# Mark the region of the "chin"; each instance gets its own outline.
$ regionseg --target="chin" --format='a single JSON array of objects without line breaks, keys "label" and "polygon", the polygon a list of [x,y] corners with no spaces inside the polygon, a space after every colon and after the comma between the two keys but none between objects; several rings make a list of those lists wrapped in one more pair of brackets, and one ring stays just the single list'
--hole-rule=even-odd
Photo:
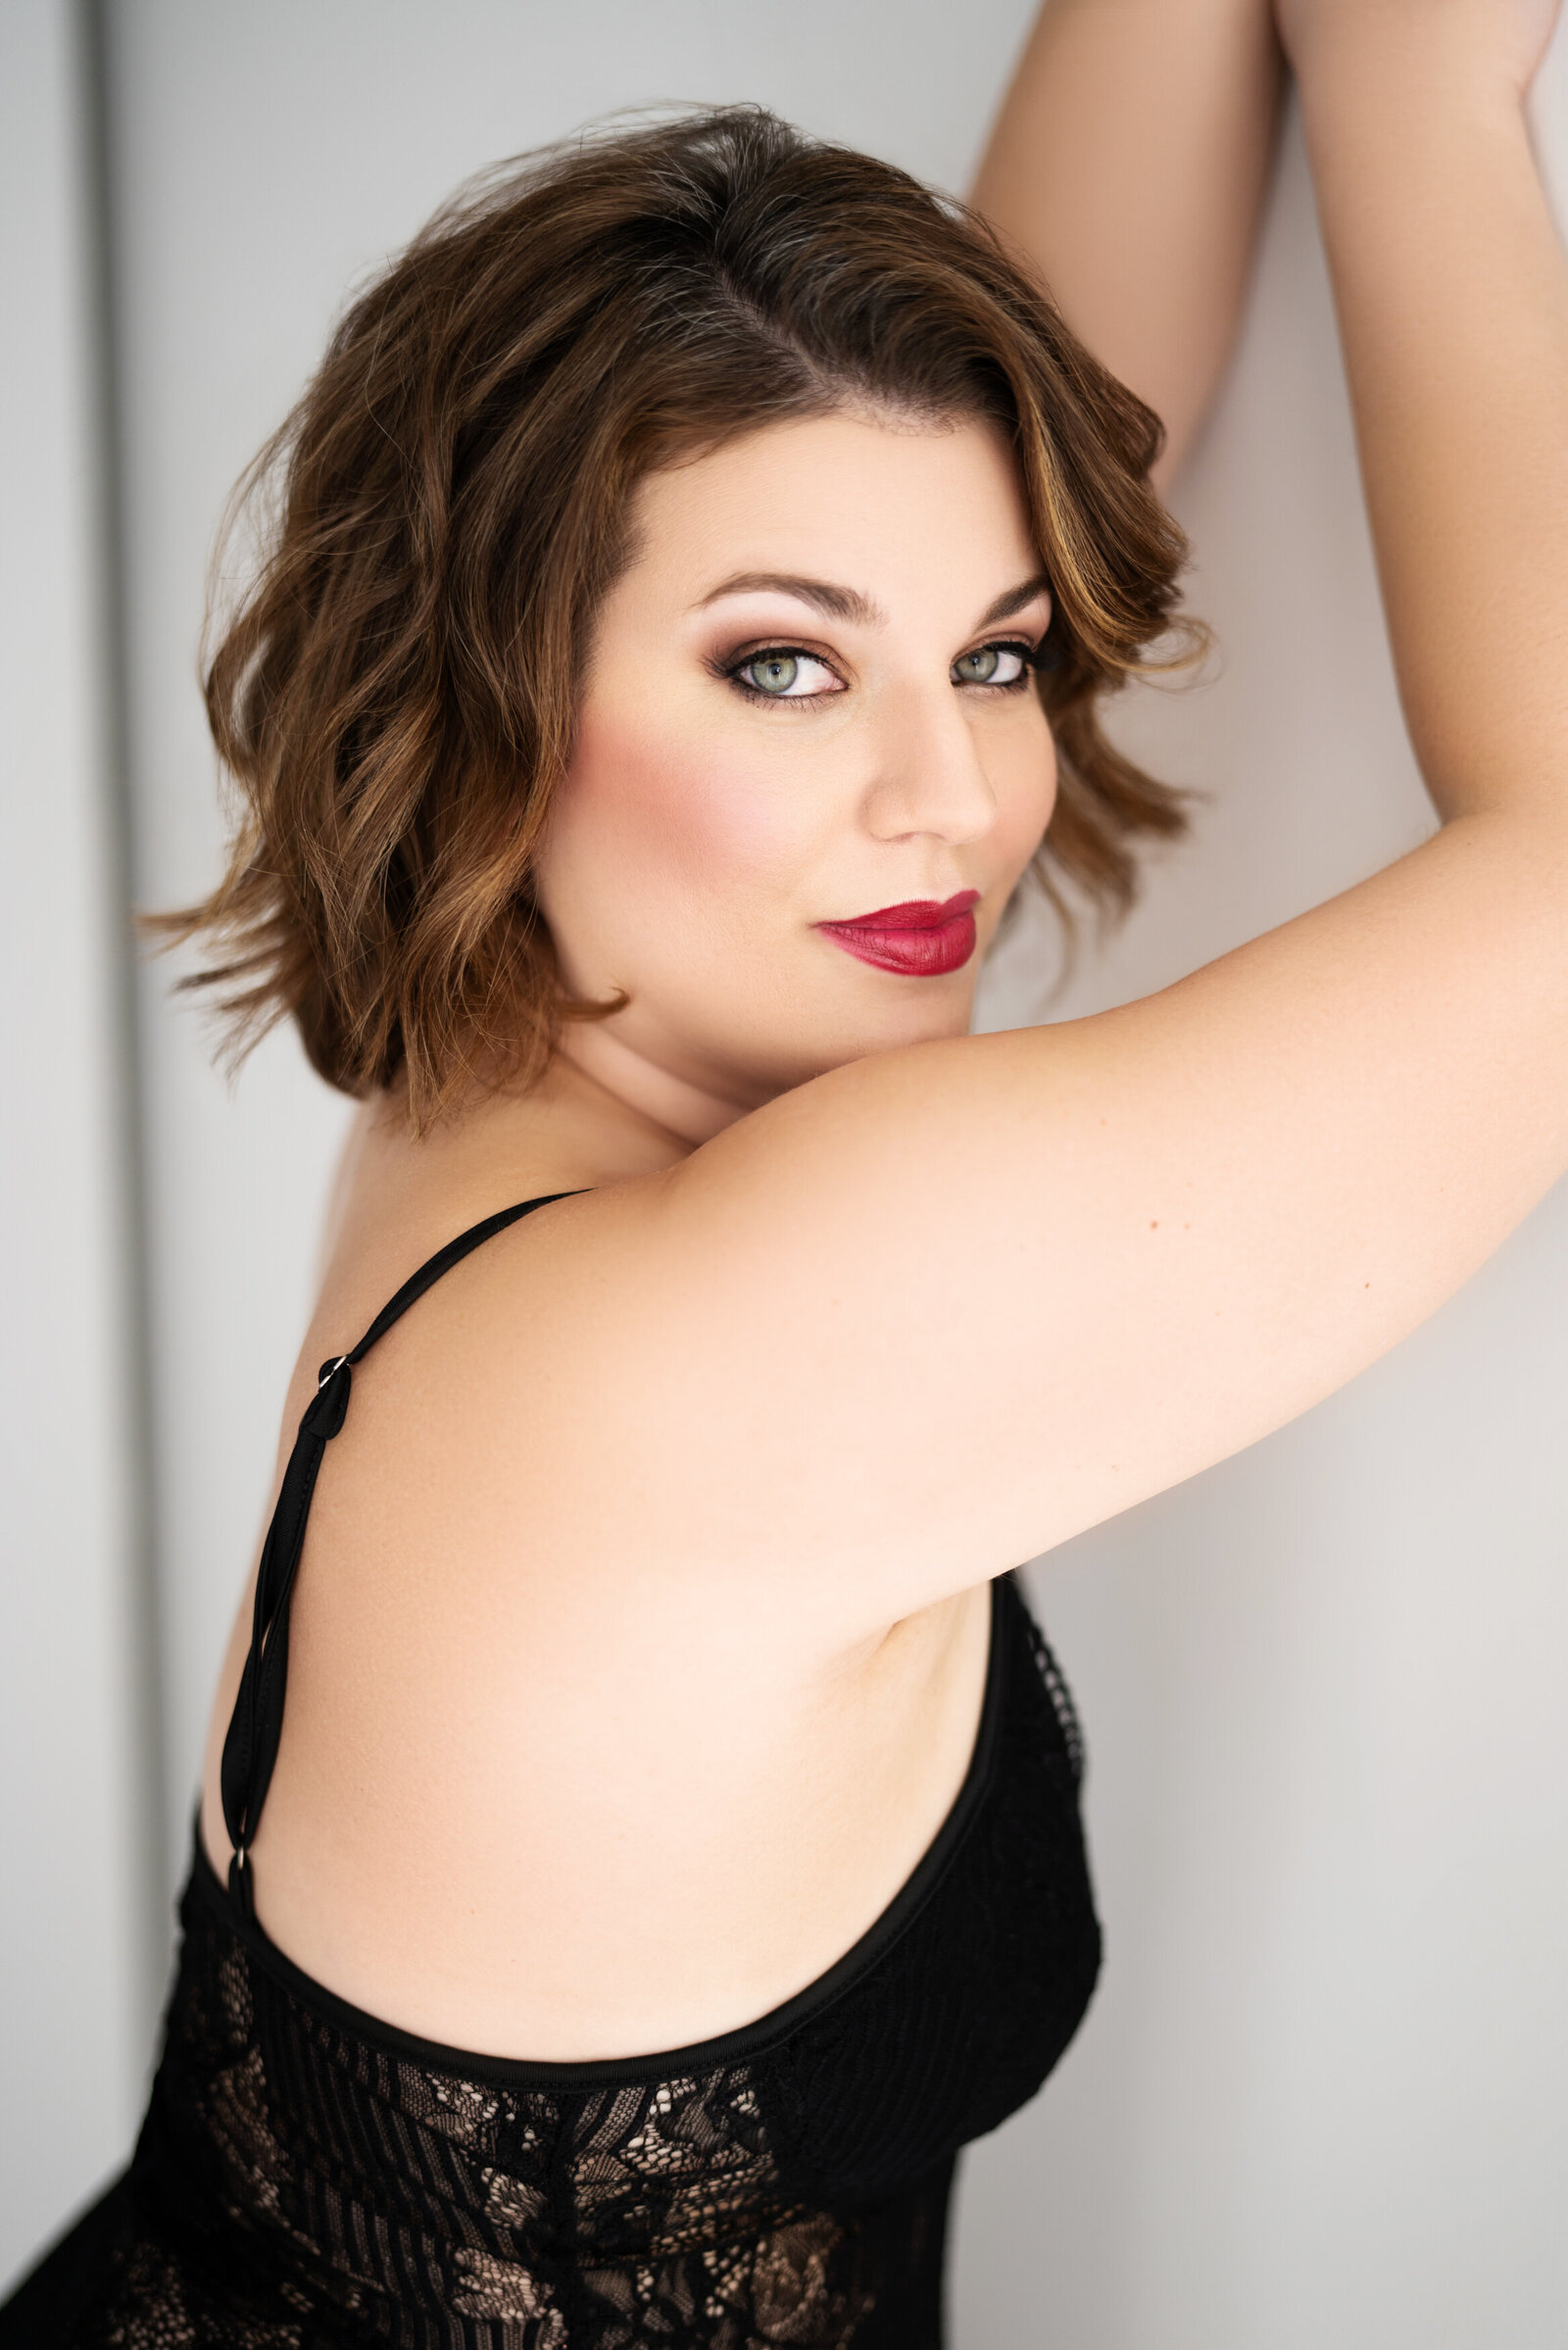
[{"label": "chin", "polygon": [[974,985],[967,971],[959,984],[921,981],[909,984],[909,994],[903,1002],[891,1003],[868,1018],[861,1006],[828,1039],[810,1074],[818,1074],[871,1054],[962,1036],[969,1032],[973,1010]]}]

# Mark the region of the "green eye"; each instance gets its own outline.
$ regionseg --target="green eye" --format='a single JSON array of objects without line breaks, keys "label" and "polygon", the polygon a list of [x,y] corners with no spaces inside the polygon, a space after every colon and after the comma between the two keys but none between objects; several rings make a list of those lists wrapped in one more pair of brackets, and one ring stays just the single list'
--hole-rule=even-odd
[{"label": "green eye", "polygon": [[959,658],[955,664],[955,672],[963,682],[982,683],[994,682],[1001,661],[1001,650],[992,644],[975,649]]},{"label": "green eye", "polygon": [[799,679],[801,665],[797,656],[776,652],[756,657],[744,664],[740,674],[749,683],[761,692],[778,696],[788,695]]},{"label": "green eye", "polygon": [[737,689],[757,701],[818,703],[847,689],[825,659],[802,648],[774,644],[743,658],[718,672]]},{"label": "green eye", "polygon": [[1006,688],[1020,685],[1026,680],[1031,649],[1023,643],[994,642],[974,649],[956,660],[951,673],[956,684]]}]

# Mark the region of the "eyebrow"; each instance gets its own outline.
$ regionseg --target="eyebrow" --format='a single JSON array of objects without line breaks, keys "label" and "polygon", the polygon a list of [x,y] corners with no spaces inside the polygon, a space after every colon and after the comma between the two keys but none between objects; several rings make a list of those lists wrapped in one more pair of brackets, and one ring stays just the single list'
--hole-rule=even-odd
[{"label": "eyebrow", "polygon": [[1041,597],[1051,593],[1050,581],[1046,573],[1040,573],[999,597],[982,616],[978,626],[985,628],[1011,617]]},{"label": "eyebrow", "polygon": [[885,625],[886,616],[878,606],[856,589],[800,575],[768,572],[744,572],[730,577],[702,599],[694,609],[703,609],[723,598],[758,592],[781,593],[810,604],[828,616],[867,626]]},{"label": "eyebrow", "polygon": [[[830,617],[865,626],[886,625],[886,616],[878,605],[854,588],[802,575],[760,571],[735,574],[703,597],[694,609],[702,610],[724,598],[759,592],[781,593],[809,604]],[[1012,616],[1050,591],[1049,578],[1042,572],[998,597],[981,617],[978,627],[985,628]]]}]

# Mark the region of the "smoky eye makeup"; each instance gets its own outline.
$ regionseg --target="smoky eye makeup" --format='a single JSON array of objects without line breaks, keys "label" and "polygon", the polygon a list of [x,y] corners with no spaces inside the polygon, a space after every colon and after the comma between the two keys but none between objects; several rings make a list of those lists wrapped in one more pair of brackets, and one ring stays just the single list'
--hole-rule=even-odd
[{"label": "smoky eye makeup", "polygon": [[1028,686],[1035,671],[1041,666],[1043,646],[1025,638],[992,639],[970,649],[954,661],[951,673],[956,685],[1012,693]]},{"label": "smoky eye makeup", "polygon": [[777,641],[755,646],[709,663],[710,668],[745,698],[759,705],[809,702],[835,698],[846,689],[846,682],[826,656],[799,644]]},{"label": "smoky eye makeup", "polygon": [[[710,672],[757,706],[810,703],[834,699],[847,689],[847,681],[825,654],[787,639],[753,645],[707,662]],[[1025,637],[991,637],[956,658],[948,674],[956,687],[988,694],[1012,694],[1028,689],[1036,672],[1056,665],[1049,629],[1038,641]]]}]

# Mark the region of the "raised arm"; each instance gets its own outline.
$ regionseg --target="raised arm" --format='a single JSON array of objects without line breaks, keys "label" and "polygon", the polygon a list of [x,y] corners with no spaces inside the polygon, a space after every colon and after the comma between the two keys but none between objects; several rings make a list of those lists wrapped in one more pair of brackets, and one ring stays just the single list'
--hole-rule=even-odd
[{"label": "raised arm", "polygon": [[1242,308],[1272,154],[1282,73],[1268,0],[1048,0],[1024,52],[978,174],[972,200],[1033,263],[1080,339],[1163,417],[1168,439],[1154,478],[1168,484],[1199,428],[1227,360]]},{"label": "raised arm", "polygon": [[[876,1053],[784,1093],[659,1177],[566,1203],[532,1241],[516,1287],[494,1281],[495,1358],[516,1369],[452,1400],[453,1427],[494,1491],[497,1554],[564,1561],[556,1585],[594,1626],[712,1625],[729,1607],[843,1644],[1005,1568],[1242,1448],[1352,1378],[1446,1301],[1568,1167],[1568,272],[1532,160],[1519,90],[1553,11],[1542,0],[1327,0],[1292,20],[1400,685],[1442,828],[1392,867],[1152,997],[1087,1019]],[[898,805],[961,815],[978,771],[934,692],[898,737]],[[526,1431],[525,1506],[494,1466],[515,1460]]]},{"label": "raised arm", "polygon": [[1520,828],[1521,848],[1535,824],[1554,836],[1568,823],[1568,270],[1531,155],[1522,103],[1557,13],[1558,0],[1282,0],[1280,13],[1298,76],[1354,411],[1361,466],[1404,712],[1429,792],[1446,818],[1490,808]]}]

